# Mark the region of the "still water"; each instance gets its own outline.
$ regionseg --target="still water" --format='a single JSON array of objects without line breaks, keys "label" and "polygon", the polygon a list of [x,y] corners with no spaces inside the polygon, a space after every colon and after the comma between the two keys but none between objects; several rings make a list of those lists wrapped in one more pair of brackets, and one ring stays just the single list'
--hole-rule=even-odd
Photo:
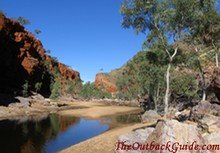
[{"label": "still water", "polygon": [[0,152],[5,153],[54,153],[78,143],[90,138],[98,135],[106,131],[111,127],[112,129],[112,124],[124,124],[131,123],[139,121],[136,115],[128,115],[112,116],[97,120],[86,119],[86,118],[60,116],[55,114],[38,117],[26,118],[22,118],[22,120],[10,120],[0,121]]},{"label": "still water", "polygon": [[54,153],[58,151],[80,142],[100,134],[109,129],[108,124],[103,122],[100,120],[89,120],[84,118],[70,117],[64,117],[53,114],[41,119],[29,119],[26,121],[12,121],[6,120],[0,122],[0,152],[5,153]]}]

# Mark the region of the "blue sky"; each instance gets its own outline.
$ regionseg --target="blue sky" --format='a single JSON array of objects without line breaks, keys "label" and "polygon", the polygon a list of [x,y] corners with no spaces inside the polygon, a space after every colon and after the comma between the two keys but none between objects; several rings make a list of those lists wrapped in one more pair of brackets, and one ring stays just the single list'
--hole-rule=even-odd
[{"label": "blue sky", "polygon": [[27,29],[33,32],[35,29],[39,29],[43,32],[38,36],[45,48],[51,50],[51,55],[57,57],[58,60],[70,66],[74,69],[80,72],[82,80],[87,81],[94,81],[96,73],[102,68],[107,72],[113,69],[121,67],[125,63],[139,51],[145,38],[143,34],[139,35],[136,35],[133,30],[122,29],[121,24],[122,18],[119,11],[122,0],[83,0],[85,1],[77,0],[31,0],[0,0],[0,10],[2,10],[6,13],[8,17],[14,17],[23,16],[30,20],[31,24],[27,26]]}]

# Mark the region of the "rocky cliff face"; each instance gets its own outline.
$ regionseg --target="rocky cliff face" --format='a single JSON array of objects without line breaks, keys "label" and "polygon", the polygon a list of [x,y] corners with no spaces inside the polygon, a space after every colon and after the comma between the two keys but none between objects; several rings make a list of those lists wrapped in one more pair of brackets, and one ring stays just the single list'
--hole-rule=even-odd
[{"label": "rocky cliff face", "polygon": [[95,84],[96,87],[112,94],[113,94],[117,92],[116,80],[114,78],[107,74],[101,73],[100,73],[96,75]]},{"label": "rocky cliff face", "polygon": [[80,77],[78,72],[73,70],[69,68],[65,65],[57,61],[45,53],[45,50],[40,40],[39,40],[31,33],[25,30],[25,28],[18,22],[10,19],[1,14],[0,17],[0,73],[1,71],[0,80],[0,93],[14,93],[19,94],[21,90],[24,83],[28,81],[29,86],[31,91],[35,89],[37,83],[42,83],[40,92],[43,94],[47,93],[48,94],[50,93],[50,89],[51,79],[54,79],[54,71],[57,69],[61,75],[61,79],[74,79]]}]

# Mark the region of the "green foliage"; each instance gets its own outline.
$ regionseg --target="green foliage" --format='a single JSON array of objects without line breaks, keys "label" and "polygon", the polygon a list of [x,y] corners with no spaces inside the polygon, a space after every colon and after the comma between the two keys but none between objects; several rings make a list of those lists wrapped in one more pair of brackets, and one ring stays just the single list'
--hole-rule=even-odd
[{"label": "green foliage", "polygon": [[24,26],[30,24],[30,21],[29,20],[24,18],[24,17],[19,16],[17,19],[17,20],[20,24]]},{"label": "green foliage", "polygon": [[56,79],[52,86],[52,91],[50,97],[52,99],[56,99],[60,97],[61,95],[61,82],[57,79]]},{"label": "green foliage", "polygon": [[66,93],[72,95],[73,96],[77,96],[80,92],[82,89],[82,83],[80,79],[75,79],[73,80],[67,80],[66,87]]},{"label": "green foliage", "polygon": [[44,66],[48,69],[49,69],[50,63],[51,65],[50,61],[44,60],[42,61]]},{"label": "green foliage", "polygon": [[42,33],[42,31],[38,29],[36,29],[35,28],[34,33],[38,35],[41,33]]},{"label": "green foliage", "polygon": [[58,78],[60,76],[60,72],[58,67],[56,66],[55,65],[53,72],[53,76],[54,74],[55,78]]},{"label": "green foliage", "polygon": [[96,88],[94,84],[95,83],[93,83],[88,82],[84,84],[80,93],[79,92],[79,96],[85,99],[98,98],[96,99],[111,98],[111,94],[108,93]]},{"label": "green foliage", "polygon": [[52,59],[52,63],[56,65],[57,63],[58,65],[58,61],[57,57],[52,57],[53,61]]},{"label": "green foliage", "polygon": [[29,82],[26,80],[22,87],[23,89],[22,88],[22,93],[24,97],[28,97],[29,89]]},{"label": "green foliage", "polygon": [[[139,67],[140,71],[135,70],[138,77],[127,75],[131,78],[138,78],[141,92],[146,92],[151,95],[159,95],[154,93],[159,89],[164,92],[163,85],[164,87],[163,73],[166,73],[167,80],[166,83],[167,85],[165,99],[165,111],[167,111],[169,96],[170,92],[173,92],[170,94],[181,95],[191,97],[195,95],[197,91],[197,85],[194,77],[192,76],[179,75],[171,72],[171,84],[171,90],[169,89],[170,81],[169,82],[170,74],[170,67],[172,71],[171,65],[179,69],[190,68],[194,70],[198,69],[203,81],[203,89],[206,85],[202,66],[205,65],[211,56],[215,55],[217,64],[220,36],[219,32],[220,24],[220,17],[216,9],[216,0],[193,1],[191,0],[162,0],[164,1],[156,0],[149,1],[141,0],[124,0],[121,7],[121,11],[123,18],[122,26],[125,28],[133,28],[138,33],[142,32],[145,33],[147,38],[143,46],[148,51],[146,60],[146,63]],[[189,44],[198,45],[193,47],[196,48],[197,52],[190,55],[190,54],[179,51],[179,44],[182,40]],[[215,54],[203,48],[208,45],[212,47],[215,51]],[[167,64],[169,64],[167,71],[163,71]],[[128,80],[124,80],[125,84]],[[192,47],[189,48],[191,48],[190,52],[192,52]]]},{"label": "green foliage", "polygon": [[198,89],[198,83],[195,76],[191,74],[183,74],[176,72],[176,73],[174,76],[173,74],[171,86],[172,92],[173,93],[178,97],[184,96],[189,98],[196,97]]},{"label": "green foliage", "polygon": [[41,90],[42,84],[42,82],[37,82],[35,85],[35,89],[37,93]]}]

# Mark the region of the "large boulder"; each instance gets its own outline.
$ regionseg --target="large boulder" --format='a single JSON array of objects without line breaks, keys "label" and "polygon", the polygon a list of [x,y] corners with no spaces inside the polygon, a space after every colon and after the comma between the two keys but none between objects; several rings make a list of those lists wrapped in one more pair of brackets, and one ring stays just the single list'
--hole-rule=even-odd
[{"label": "large boulder", "polygon": [[220,131],[220,117],[212,115],[209,115],[205,114],[202,119],[201,118],[198,122],[200,127],[207,132],[211,132],[209,133]]},{"label": "large boulder", "polygon": [[161,119],[161,117],[157,112],[153,110],[148,110],[150,111],[146,111],[141,117],[142,122],[145,123],[153,123],[157,122],[157,120]]},{"label": "large boulder", "polygon": [[150,128],[140,129],[139,129],[130,133],[125,134],[120,136],[118,140],[118,143],[116,145],[116,153],[138,153],[142,152],[139,150],[133,151],[135,150],[129,150],[129,148],[122,148],[123,146],[121,145],[127,146],[131,146],[136,143],[140,143],[141,144],[145,143],[145,142],[150,134],[154,131],[154,128],[148,127]]},{"label": "large boulder", "polygon": [[[199,130],[196,125],[183,123],[179,122],[176,120],[163,120],[165,121],[160,121],[157,125],[155,129],[149,136],[145,144],[151,144],[153,141],[155,145],[156,144],[168,144],[169,147],[169,145],[171,146],[166,149],[168,150],[155,150],[155,148],[150,151],[150,150],[145,151],[146,153],[150,152],[151,153],[165,153],[175,151],[176,148],[172,148],[172,145],[176,143],[183,144],[191,144],[195,143],[199,145],[201,145],[205,143],[205,141],[199,131]],[[193,151],[189,150],[184,150],[184,153],[190,153]]]},{"label": "large boulder", "polygon": [[201,101],[198,105],[192,108],[190,118],[192,120],[197,121],[203,118],[204,115],[207,114],[211,115],[220,116],[220,105],[214,103],[214,104],[211,103],[207,101]]},{"label": "large boulder", "polygon": [[[151,128],[149,127],[145,129],[137,130],[128,134],[127,134],[120,136],[118,141],[116,144],[116,152],[119,153],[161,153],[178,152],[187,153],[198,152],[198,150],[190,150],[189,148],[185,150],[180,151],[179,145],[186,145],[190,146],[194,145],[202,145],[209,141],[213,140],[213,144],[215,138],[210,136],[205,139],[203,137],[200,130],[198,129],[196,124],[190,123],[183,123],[179,122],[176,120],[162,120],[157,123],[157,124],[155,128]],[[165,145],[164,149],[158,148],[159,145]]]},{"label": "large boulder", "polygon": [[28,98],[18,96],[14,98],[17,99],[19,102],[9,104],[8,106],[11,107],[22,108],[26,108],[30,106],[30,99]]},{"label": "large boulder", "polygon": [[218,147],[220,147],[220,131],[217,132],[215,132],[208,135],[204,136],[205,142],[205,144],[210,145],[219,145],[219,146],[215,146],[218,148],[215,149],[211,149],[213,150],[208,152],[215,153],[219,153],[220,152],[220,148]]}]

